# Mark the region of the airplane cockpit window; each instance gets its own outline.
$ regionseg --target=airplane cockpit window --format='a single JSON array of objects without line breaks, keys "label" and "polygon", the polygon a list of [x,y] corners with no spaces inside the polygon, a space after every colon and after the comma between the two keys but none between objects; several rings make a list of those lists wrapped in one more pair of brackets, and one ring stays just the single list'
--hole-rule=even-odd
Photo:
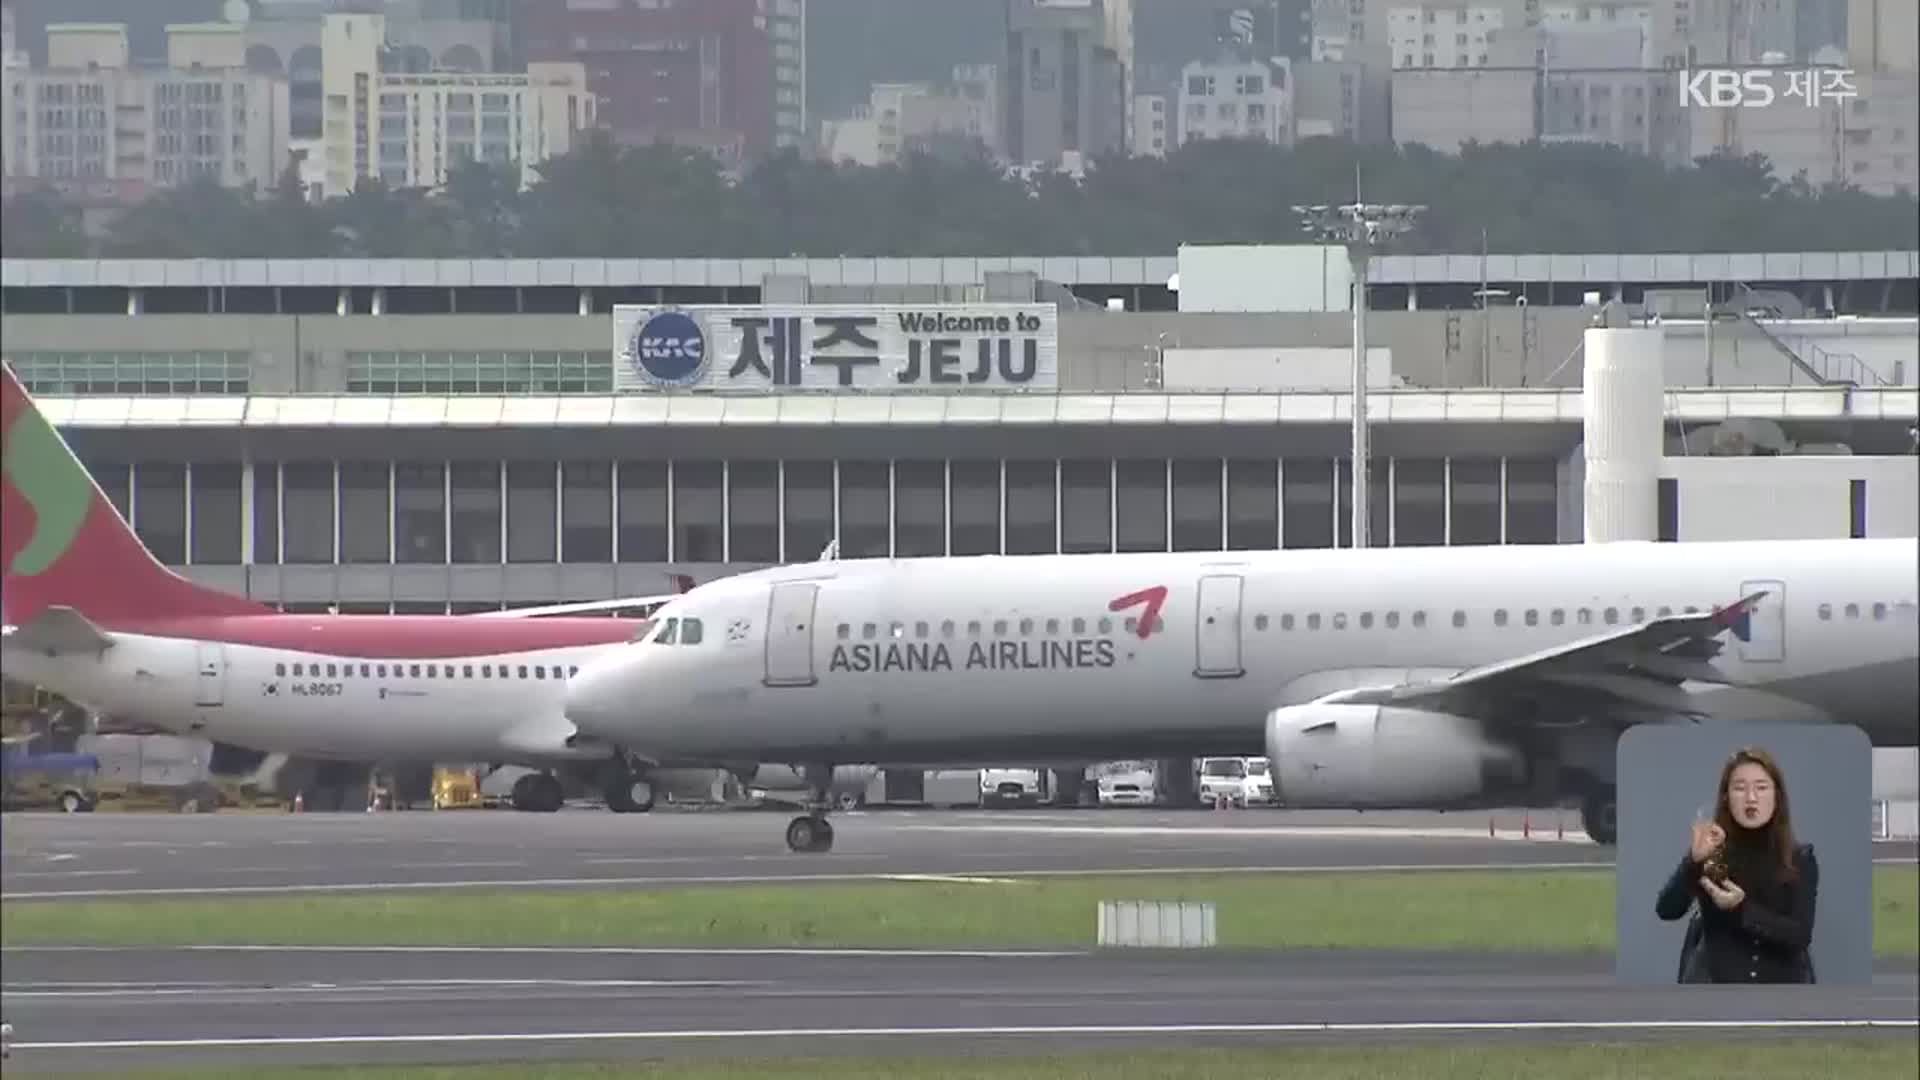
[{"label": "airplane cockpit window", "polygon": [[682,620],[680,644],[697,645],[703,641],[703,624],[699,618],[688,617]]},{"label": "airplane cockpit window", "polygon": [[679,624],[680,620],[676,618],[670,618],[662,622],[659,632],[653,638],[651,643],[656,644],[669,645],[677,643]]}]

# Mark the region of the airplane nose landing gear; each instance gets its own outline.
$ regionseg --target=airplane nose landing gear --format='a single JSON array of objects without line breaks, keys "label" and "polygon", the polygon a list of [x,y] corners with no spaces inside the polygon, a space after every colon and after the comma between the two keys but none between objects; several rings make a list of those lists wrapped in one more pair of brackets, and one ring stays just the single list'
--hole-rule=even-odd
[{"label": "airplane nose landing gear", "polygon": [[790,821],[786,831],[786,843],[790,850],[797,853],[824,853],[831,850],[833,843],[833,829],[826,816],[833,803],[830,797],[835,765],[814,763],[804,766],[803,772],[809,789],[806,814]]}]

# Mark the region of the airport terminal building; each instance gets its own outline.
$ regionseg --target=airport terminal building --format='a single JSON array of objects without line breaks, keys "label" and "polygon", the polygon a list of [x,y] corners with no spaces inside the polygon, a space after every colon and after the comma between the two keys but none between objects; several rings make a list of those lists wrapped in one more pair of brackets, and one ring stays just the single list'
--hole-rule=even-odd
[{"label": "airport terminal building", "polygon": [[[1265,272],[1259,248],[1126,259],[6,261],[0,271],[5,357],[158,557],[198,579],[294,610],[425,613],[639,595],[770,563],[841,557],[1304,548],[1349,545],[1350,318],[1342,257],[1283,247]],[[1582,540],[1582,333],[1604,317],[1665,328],[1666,442],[1656,539],[1915,535],[1919,388],[1915,252],[1741,255],[1380,257],[1370,271],[1371,544],[1544,544]]]}]

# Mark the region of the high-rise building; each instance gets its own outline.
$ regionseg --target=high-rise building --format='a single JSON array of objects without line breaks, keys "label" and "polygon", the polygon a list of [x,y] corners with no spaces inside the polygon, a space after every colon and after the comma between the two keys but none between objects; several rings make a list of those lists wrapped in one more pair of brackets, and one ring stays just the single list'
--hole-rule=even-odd
[{"label": "high-rise building", "polygon": [[376,177],[391,187],[435,187],[444,183],[450,170],[465,159],[518,166],[522,184],[533,182],[535,169],[545,159],[568,152],[577,132],[595,126],[596,107],[583,66],[576,62],[531,63],[523,74],[450,71],[391,71],[382,67],[388,52],[381,14],[327,14],[323,34],[325,196],[349,194],[363,177]]},{"label": "high-rise building", "polygon": [[[782,137],[797,140],[805,134],[804,4],[762,0],[714,0],[644,5],[593,0],[525,0],[520,30],[529,62],[579,61],[586,70],[589,87],[600,103],[599,123],[622,141],[641,144],[664,140],[710,149],[732,164],[768,153],[775,146],[776,67],[787,73],[779,82],[788,93],[778,104],[787,114]],[[775,40],[787,46],[786,60],[776,65]]]},{"label": "high-rise building", "polygon": [[1847,60],[1858,71],[1912,73],[1916,71],[1917,36],[1920,36],[1920,5],[1913,0],[1849,0],[1847,15]]},{"label": "high-rise building", "polygon": [[10,185],[25,181],[50,182],[60,187],[111,188],[119,199],[136,200],[152,189],[207,178],[224,185],[271,184],[286,156],[288,104],[286,81],[246,70],[244,40],[239,27],[229,24],[186,24],[167,27],[167,65],[134,65],[124,24],[53,24],[47,27],[47,64],[39,69],[11,63],[0,70],[0,96],[10,112],[4,134],[4,173]]},{"label": "high-rise building", "polygon": [[1121,151],[1127,140],[1126,73],[1121,57],[1110,38],[1111,26],[1104,0],[1007,0],[1007,41],[1003,67],[1001,104],[1006,113],[1002,133],[1006,156],[1015,163],[1053,165]]},{"label": "high-rise building", "polygon": [[806,0],[761,0],[767,7],[767,29],[771,39],[773,111],[773,138],[776,148],[802,148],[810,142],[810,124],[807,94]]}]

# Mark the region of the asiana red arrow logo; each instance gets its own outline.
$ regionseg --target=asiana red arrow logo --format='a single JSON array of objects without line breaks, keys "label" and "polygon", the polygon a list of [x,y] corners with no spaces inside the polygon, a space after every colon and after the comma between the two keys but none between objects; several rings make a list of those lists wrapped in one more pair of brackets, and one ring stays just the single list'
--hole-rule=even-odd
[{"label": "asiana red arrow logo", "polygon": [[1143,640],[1149,637],[1158,624],[1160,613],[1165,603],[1169,589],[1163,585],[1156,585],[1118,598],[1110,602],[1109,611],[1118,612],[1144,605],[1144,609],[1138,619],[1135,634]]}]

